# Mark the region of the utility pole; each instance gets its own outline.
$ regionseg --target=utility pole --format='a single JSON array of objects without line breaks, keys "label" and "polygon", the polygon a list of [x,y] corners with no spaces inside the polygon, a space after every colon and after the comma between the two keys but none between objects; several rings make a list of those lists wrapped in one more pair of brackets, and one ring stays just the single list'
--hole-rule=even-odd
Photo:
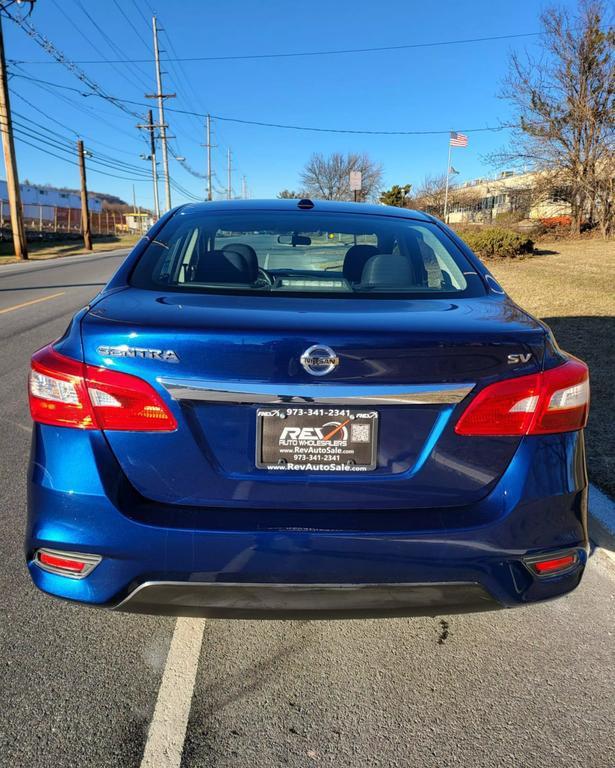
[{"label": "utility pole", "polygon": [[163,171],[165,190],[166,209],[168,210],[172,207],[171,198],[171,192],[168,159],[167,137],[164,110],[164,100],[168,98],[173,98],[176,94],[164,94],[162,87],[162,74],[160,66],[157,19],[153,15],[152,20],[153,38],[156,72],[157,94],[146,94],[146,98],[156,98],[158,102],[159,125],[162,153]]},{"label": "utility pole", "polygon": [[153,121],[153,115],[152,110],[148,110],[148,120],[147,124],[139,124],[136,128],[144,129],[149,132],[150,142],[150,153],[149,158],[142,154],[143,159],[150,159],[152,163],[152,176],[153,184],[154,206],[156,219],[160,218],[160,210],[158,188],[158,174],[156,152],[155,129],[156,127]]},{"label": "utility pole", "polygon": [[232,196],[232,192],[231,171],[232,171],[231,164],[231,157],[232,155],[230,147],[227,150],[227,199],[230,200]]},{"label": "utility pole", "polygon": [[92,242],[90,226],[90,221],[88,203],[84,146],[82,140],[78,140],[77,145],[81,182],[81,229],[84,241],[85,250],[92,251]]},{"label": "utility pole", "polygon": [[211,118],[209,114],[207,114],[206,123],[206,142],[205,146],[207,150],[207,200],[210,201],[213,199],[212,190],[212,172],[211,151],[212,147],[211,140]]},{"label": "utility pole", "polygon": [[25,232],[15,151],[7,75],[1,20],[0,18],[0,128],[2,135],[2,144],[5,164],[11,226],[15,255],[17,259],[22,260],[28,259],[27,243]]}]

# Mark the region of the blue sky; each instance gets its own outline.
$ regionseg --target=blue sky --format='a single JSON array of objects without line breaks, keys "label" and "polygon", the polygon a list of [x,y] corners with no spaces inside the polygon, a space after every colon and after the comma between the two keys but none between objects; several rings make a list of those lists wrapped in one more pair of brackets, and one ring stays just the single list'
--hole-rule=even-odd
[{"label": "blue sky", "polygon": [[[378,130],[459,130],[496,125],[509,117],[509,105],[496,97],[511,49],[535,51],[539,38],[530,38],[361,54],[263,60],[190,62],[165,66],[165,90],[179,94],[167,106],[230,117],[310,126]],[[119,57],[101,31],[130,59],[150,58],[151,31],[145,22],[156,10],[162,28],[161,47],[180,56],[223,56],[395,45],[536,32],[542,3],[527,0],[515,3],[495,3],[491,0],[416,2],[412,0],[350,0],[295,2],[288,0],[184,0],[172,2],[141,0],[38,0],[30,21],[72,61]],[[386,184],[419,183],[425,175],[445,172],[448,136],[370,136],[312,133],[246,125],[216,120],[214,124],[214,162],[220,190],[226,184],[226,148],[233,148],[234,190],[239,194],[244,174],[251,197],[271,197],[284,188],[297,188],[300,169],[312,152],[364,151],[384,166]],[[17,76],[11,78],[12,106],[22,122],[35,121],[61,136],[60,142],[80,132],[92,153],[150,169],[138,156],[147,149],[133,118],[95,96],[85,97],[57,85],[87,89],[62,65],[25,63],[12,72],[56,83],[51,87]],[[153,64],[89,64],[79,65],[110,95],[144,103],[143,92],[155,90]],[[77,168],[18,141],[17,150],[20,179],[77,187]],[[168,112],[167,117],[175,148],[197,172],[205,170],[203,119]],[[492,172],[482,157],[505,142],[507,133],[471,133],[469,148],[454,150],[453,163],[463,180]],[[50,57],[10,20],[3,21],[8,60],[50,62]],[[133,182],[96,173],[89,169],[89,187],[131,200]],[[202,198],[205,184],[171,159],[171,176],[187,191]],[[135,181],[137,204],[152,206],[151,181]],[[173,205],[188,198],[174,191]],[[120,4],[133,26],[119,11]],[[30,124],[30,130],[46,131]]]}]

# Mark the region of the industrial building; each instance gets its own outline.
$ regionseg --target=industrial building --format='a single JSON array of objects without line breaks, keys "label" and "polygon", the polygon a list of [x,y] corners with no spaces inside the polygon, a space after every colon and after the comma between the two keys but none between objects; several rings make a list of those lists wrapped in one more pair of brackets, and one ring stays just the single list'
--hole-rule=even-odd
[{"label": "industrial building", "polygon": [[536,172],[517,173],[510,171],[504,171],[495,178],[481,178],[466,182],[454,189],[447,219],[449,223],[483,223],[495,220],[499,214],[516,213],[528,219],[549,219],[570,215],[571,207],[566,198],[566,189],[551,185],[546,185],[544,175]]},{"label": "industrial building", "polygon": [[[59,220],[64,221],[72,219],[72,223],[75,227],[79,227],[81,204],[80,194],[44,185],[33,185],[27,184],[20,184],[20,190],[24,216],[27,223],[39,221],[46,229]],[[5,180],[0,180],[0,223],[2,227],[9,218],[9,211],[7,185]],[[100,214],[102,210],[102,200],[96,196],[88,195],[89,209],[91,213]]]}]

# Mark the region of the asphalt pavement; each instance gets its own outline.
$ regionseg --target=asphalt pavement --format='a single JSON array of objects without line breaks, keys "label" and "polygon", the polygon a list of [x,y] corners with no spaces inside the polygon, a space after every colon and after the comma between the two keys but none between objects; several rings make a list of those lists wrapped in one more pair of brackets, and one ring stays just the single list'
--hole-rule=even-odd
[{"label": "asphalt pavement", "polygon": [[[0,766],[46,768],[153,765],[160,768],[180,763],[185,767],[335,766],[518,767],[589,765],[595,768],[615,767],[615,558],[606,549],[595,552],[580,589],[561,600],[513,611],[424,619],[304,622],[184,620],[115,614],[74,606],[42,595],[31,586],[22,555],[26,503],[25,478],[31,431],[26,398],[26,378],[30,353],[63,332],[73,312],[88,302],[118,266],[125,251],[0,268]],[[169,738],[176,739],[177,763],[171,749],[156,752],[157,725],[179,719],[184,707],[186,717]]]}]

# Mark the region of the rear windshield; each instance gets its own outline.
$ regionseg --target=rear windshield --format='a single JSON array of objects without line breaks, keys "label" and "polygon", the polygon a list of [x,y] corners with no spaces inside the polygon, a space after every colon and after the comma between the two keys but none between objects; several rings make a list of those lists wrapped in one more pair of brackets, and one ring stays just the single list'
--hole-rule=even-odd
[{"label": "rear windshield", "polygon": [[171,219],[147,248],[132,273],[131,285],[146,289],[184,292],[265,294],[276,295],[386,296],[401,295],[450,297],[485,294],[481,280],[459,249],[436,225],[418,220],[375,215],[318,213],[314,211],[280,212],[251,210],[240,212],[180,212]]}]

